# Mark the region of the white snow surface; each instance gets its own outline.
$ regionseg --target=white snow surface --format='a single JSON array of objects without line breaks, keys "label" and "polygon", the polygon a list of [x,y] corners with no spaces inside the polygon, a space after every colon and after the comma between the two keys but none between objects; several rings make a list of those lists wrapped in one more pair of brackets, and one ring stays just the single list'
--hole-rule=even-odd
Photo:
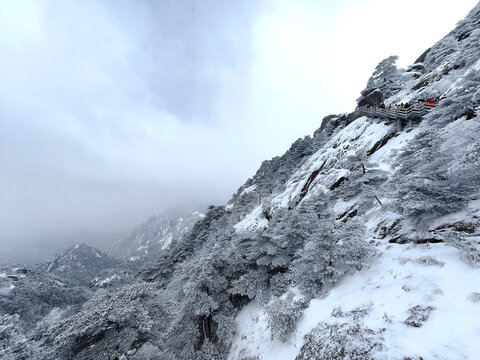
[{"label": "white snow surface", "polygon": [[9,294],[15,287],[13,284],[10,284],[7,286],[0,287],[0,296],[5,296]]},{"label": "white snow surface", "polygon": [[[235,337],[228,360],[236,360],[248,356],[257,356],[263,360],[293,360],[299,353],[306,335],[318,324],[322,322],[332,323],[339,320],[331,315],[336,307],[345,312],[361,307],[371,310],[363,320],[365,327],[376,330],[383,328],[384,349],[375,355],[375,359],[403,359],[407,356],[426,359],[478,359],[480,352],[480,305],[472,300],[472,294],[480,293],[480,269],[473,269],[460,260],[456,249],[440,244],[413,245],[379,244],[377,256],[371,266],[345,278],[329,292],[325,298],[312,300],[294,334],[286,344],[272,339],[267,324],[267,315],[257,303],[251,303],[237,315],[238,333]],[[418,305],[435,307],[430,316],[421,327],[410,327],[403,322],[409,317],[408,309]]]},{"label": "white snow surface", "polygon": [[236,232],[240,232],[251,231],[259,229],[264,229],[268,227],[268,220],[264,216],[262,210],[262,205],[259,205],[249,214],[241,221],[234,226]]},{"label": "white snow surface", "polygon": [[256,191],[257,186],[255,185],[251,185],[253,186],[250,186],[244,189],[240,195],[241,196],[248,194],[254,191],[255,189]]}]

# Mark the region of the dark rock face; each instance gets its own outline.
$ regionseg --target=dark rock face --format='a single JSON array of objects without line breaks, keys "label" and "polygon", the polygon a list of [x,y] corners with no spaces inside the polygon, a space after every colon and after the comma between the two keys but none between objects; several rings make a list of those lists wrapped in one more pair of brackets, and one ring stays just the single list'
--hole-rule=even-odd
[{"label": "dark rock face", "polygon": [[349,124],[358,118],[362,116],[359,112],[356,111],[351,113],[338,115],[329,115],[323,118],[320,128],[315,132],[314,137],[318,137],[324,130],[327,135],[331,136],[335,130],[339,128],[340,125],[345,126]]},{"label": "dark rock face", "polygon": [[374,145],[367,153],[368,157],[372,155],[378,150],[382,147],[391,139],[395,136],[395,133],[391,133],[389,134],[380,140],[376,143]]},{"label": "dark rock face", "polygon": [[420,56],[415,62],[415,64],[419,63],[423,63],[424,62],[426,57],[429,52],[430,52],[431,48],[427,49],[424,53],[423,52]]},{"label": "dark rock face", "polygon": [[419,71],[423,72],[425,71],[425,67],[424,67],[423,63],[415,63],[415,64],[411,66],[411,70],[414,71]]},{"label": "dark rock face", "polygon": [[436,229],[429,231],[431,232],[435,232],[440,230],[453,229],[458,232],[464,232],[469,234],[473,234],[475,231],[475,226],[473,223],[465,221],[459,221],[452,224],[446,224],[436,228]]},{"label": "dark rock face", "polygon": [[458,114],[455,118],[455,120],[460,119],[458,118],[466,117],[466,120],[470,120],[476,117],[477,115],[474,109],[473,109],[469,107],[467,108],[466,108]]},{"label": "dark rock face", "polygon": [[362,99],[359,101],[358,105],[361,107],[367,105],[371,106],[380,105],[384,102],[384,95],[382,91],[378,89],[375,89],[369,93]]},{"label": "dark rock face", "polygon": [[347,180],[349,180],[346,177],[342,177],[336,181],[330,188],[331,191],[335,190],[337,188],[343,184],[341,183],[343,183]]}]

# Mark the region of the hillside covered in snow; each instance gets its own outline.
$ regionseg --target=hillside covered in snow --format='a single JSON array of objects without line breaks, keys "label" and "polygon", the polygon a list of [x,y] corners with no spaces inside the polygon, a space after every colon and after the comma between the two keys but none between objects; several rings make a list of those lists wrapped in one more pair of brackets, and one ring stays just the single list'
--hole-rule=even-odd
[{"label": "hillside covered in snow", "polygon": [[132,231],[123,239],[110,248],[108,252],[109,256],[123,260],[134,261],[143,260],[154,258],[171,245],[171,243],[180,239],[183,235],[189,231],[196,222],[205,216],[196,210],[185,216],[179,216],[175,213],[171,212],[166,212],[151,217]]},{"label": "hillside covered in snow", "polygon": [[[477,359],[480,352],[480,116],[480,7],[479,3],[457,27],[423,54],[416,63],[405,69],[397,69],[394,56],[380,63],[357,102],[362,105],[392,105],[430,98],[443,98],[421,119],[401,123],[362,115],[357,109],[348,114],[326,116],[315,134],[296,141],[285,154],[264,162],[254,176],[241,186],[226,205],[212,206],[185,231],[177,222],[164,229],[180,229],[181,240],[169,242],[169,236],[130,234],[128,246],[116,246],[121,258],[128,259],[153,242],[162,249],[127,282],[113,289],[102,288],[87,298],[80,293],[76,305],[60,302],[31,324],[19,309],[3,311],[0,321],[0,357],[8,359],[224,359],[237,360],[270,359]],[[13,279],[1,274],[0,300],[12,294]],[[143,226],[158,228],[154,218]]]}]

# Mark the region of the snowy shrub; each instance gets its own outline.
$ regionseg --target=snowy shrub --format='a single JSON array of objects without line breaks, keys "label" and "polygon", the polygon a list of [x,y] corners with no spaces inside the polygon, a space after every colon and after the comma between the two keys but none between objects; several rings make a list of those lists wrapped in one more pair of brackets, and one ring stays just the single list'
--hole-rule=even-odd
[{"label": "snowy shrub", "polygon": [[219,360],[223,360],[224,358],[220,352],[217,346],[209,341],[208,340],[203,343],[202,348],[198,351],[196,353],[195,359],[200,359]]},{"label": "snowy shrub", "polygon": [[411,308],[407,311],[411,314],[410,315],[404,322],[406,325],[414,327],[421,327],[425,321],[427,321],[429,317],[431,312],[437,308],[430,306],[424,306],[418,305],[416,306]]},{"label": "snowy shrub", "polygon": [[426,266],[434,266],[443,267],[445,263],[436,259],[436,258],[429,256],[425,256],[415,259],[416,264],[417,263]]},{"label": "snowy shrub", "polygon": [[398,160],[401,165],[396,173],[388,183],[386,188],[393,188],[392,196],[394,200],[388,204],[391,210],[410,218],[415,223],[452,213],[462,209],[471,198],[471,194],[477,187],[480,182],[480,146],[473,140],[467,148],[457,151],[445,150],[445,144],[450,141],[449,137],[439,136],[438,132],[443,131],[432,128],[427,131],[420,133],[406,150],[399,154]]},{"label": "snowy shrub", "polygon": [[444,237],[446,243],[459,249],[462,259],[468,264],[472,266],[479,267],[480,265],[480,245],[478,241],[473,237],[466,236],[457,232],[448,232]]},{"label": "snowy shrub", "polygon": [[285,299],[281,298],[276,299],[269,305],[265,309],[268,316],[268,326],[271,331],[272,337],[282,342],[286,342],[295,330],[298,322],[301,318],[303,314],[303,311],[309,304],[304,300],[293,301],[292,296],[287,296]]},{"label": "snowy shrub", "polygon": [[270,279],[270,287],[271,291],[274,296],[280,296],[285,293],[292,284],[293,284],[294,280],[290,272],[286,272],[288,273],[280,273],[273,275]]},{"label": "snowy shrub", "polygon": [[382,330],[373,330],[366,327],[358,322],[342,322],[331,324],[322,322],[309,333],[305,337],[305,341],[296,360],[312,360],[316,359],[343,360],[370,360],[375,358],[375,354],[383,349],[383,339],[381,335]]},{"label": "snowy shrub", "polygon": [[237,279],[232,281],[230,290],[228,290],[230,294],[234,294],[245,295],[252,299],[257,298],[261,294],[267,290],[268,286],[268,275],[265,269],[260,269],[257,271],[252,271],[247,273],[243,275]]},{"label": "snowy shrub", "polygon": [[341,309],[340,307],[334,308],[331,314],[332,317],[337,318],[350,318],[354,320],[352,321],[358,321],[363,318],[370,312],[371,308],[371,303],[370,305],[362,307],[358,307],[352,310],[346,312]]},{"label": "snowy shrub", "polygon": [[218,346],[222,349],[227,350],[230,348],[231,344],[232,335],[236,332],[237,326],[235,319],[231,314],[227,315],[223,314],[218,314],[213,317],[213,321],[217,324],[216,335],[218,342]]},{"label": "snowy shrub", "polygon": [[408,178],[403,182],[402,187],[399,187],[397,196],[395,202],[396,205],[404,216],[417,217],[424,215],[428,215],[441,216],[459,210],[465,204],[465,198],[461,194],[457,194],[446,184],[442,184],[441,180],[439,181],[430,181],[423,178]]},{"label": "snowy shrub", "polygon": [[365,327],[362,321],[365,316],[370,312],[371,304],[363,307],[359,307],[349,311],[344,311],[340,308],[336,308],[331,312],[331,317],[338,320],[333,323],[322,322],[309,333],[305,337],[305,342],[296,360],[324,359],[335,360],[345,359],[354,360],[354,359],[365,360],[375,358],[375,353],[383,349],[383,340],[382,333],[385,329],[375,330]]},{"label": "snowy shrub", "polygon": [[413,258],[415,259],[409,258],[398,258],[398,262],[402,265],[406,264],[406,263],[410,262],[426,266],[434,266],[443,267],[445,263],[436,259],[436,258],[429,256],[422,256],[424,257]]},{"label": "snowy shrub", "polygon": [[476,304],[480,303],[480,293],[476,292],[473,292],[468,295],[467,299],[473,303]]},{"label": "snowy shrub", "polygon": [[335,222],[333,213],[323,213],[323,218],[319,223],[319,227],[315,233],[300,252],[292,270],[293,277],[296,281],[304,294],[308,296],[318,296],[326,289],[327,289],[338,281],[345,275],[361,269],[363,265],[368,263],[373,253],[373,248],[363,238],[363,225],[358,221],[353,221],[341,227],[334,227]]}]

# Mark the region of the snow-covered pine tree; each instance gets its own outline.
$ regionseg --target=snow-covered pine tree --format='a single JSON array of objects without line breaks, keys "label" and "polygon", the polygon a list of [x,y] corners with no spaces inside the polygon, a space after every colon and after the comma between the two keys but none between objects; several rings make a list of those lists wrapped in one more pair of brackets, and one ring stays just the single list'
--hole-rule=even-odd
[{"label": "snow-covered pine tree", "polygon": [[395,63],[398,59],[398,56],[394,55],[387,58],[381,61],[376,67],[374,72],[367,82],[367,86],[361,93],[362,96],[357,100],[359,102],[369,94],[378,88],[383,94],[384,98],[387,98],[397,93],[401,88],[400,78],[400,73]]}]

